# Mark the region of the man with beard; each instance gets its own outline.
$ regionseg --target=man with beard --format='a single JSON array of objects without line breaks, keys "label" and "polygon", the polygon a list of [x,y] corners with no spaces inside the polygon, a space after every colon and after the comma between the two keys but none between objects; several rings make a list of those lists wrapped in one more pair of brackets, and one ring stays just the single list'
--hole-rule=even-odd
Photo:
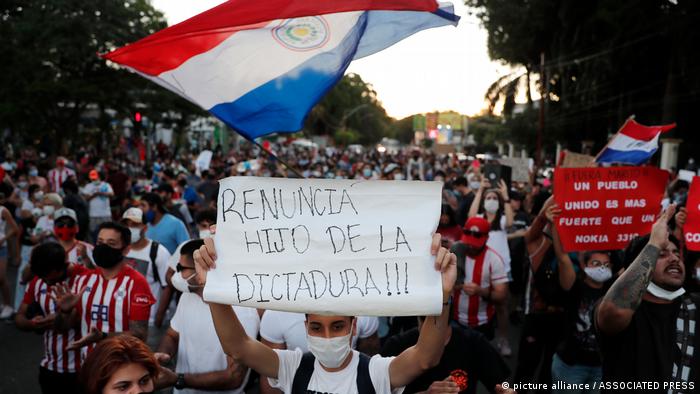
[{"label": "man with beard", "polygon": [[60,284],[54,287],[53,295],[58,306],[57,326],[65,330],[79,327],[82,338],[70,345],[69,349],[82,349],[84,357],[100,341],[110,336],[128,334],[145,341],[147,337],[150,308],[155,302],[147,281],[139,272],[130,266],[124,257],[128,254],[131,237],[130,229],[116,222],[105,222],[98,227],[97,243],[93,251],[93,257],[97,268],[85,275],[78,277],[71,288],[64,284]]},{"label": "man with beard", "polygon": [[495,310],[495,304],[505,299],[507,292],[507,285],[508,281],[504,262],[501,256],[486,245],[489,237],[490,224],[486,219],[479,217],[470,217],[464,227],[464,234],[460,242],[455,243],[450,250],[457,256],[457,279],[454,289],[452,319],[463,327],[468,327],[478,331],[485,335],[489,340],[493,339],[495,328],[493,322]]},{"label": "man with beard", "polygon": [[[693,392],[700,377],[699,340],[697,333],[697,310],[700,305],[697,295],[687,295],[682,287],[685,275],[685,268],[680,256],[678,240],[669,235],[668,222],[676,208],[672,204],[653,225],[651,235],[634,240],[625,251],[625,262],[633,261],[610,288],[594,312],[595,322],[603,359],[603,382],[658,382],[660,387],[650,387],[657,392],[680,393]],[[643,387],[621,387],[642,392]],[[606,386],[607,391],[616,391],[620,387]],[[665,387],[664,382],[672,382],[674,387]]]}]

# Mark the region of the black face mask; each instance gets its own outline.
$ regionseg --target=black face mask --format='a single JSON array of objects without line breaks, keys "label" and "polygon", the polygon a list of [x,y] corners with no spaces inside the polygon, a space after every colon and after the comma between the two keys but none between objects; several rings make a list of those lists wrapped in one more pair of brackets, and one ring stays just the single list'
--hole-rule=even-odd
[{"label": "black face mask", "polygon": [[96,265],[102,268],[107,269],[112,268],[118,264],[123,260],[122,250],[120,249],[113,248],[105,244],[98,244],[93,251],[93,256]]}]

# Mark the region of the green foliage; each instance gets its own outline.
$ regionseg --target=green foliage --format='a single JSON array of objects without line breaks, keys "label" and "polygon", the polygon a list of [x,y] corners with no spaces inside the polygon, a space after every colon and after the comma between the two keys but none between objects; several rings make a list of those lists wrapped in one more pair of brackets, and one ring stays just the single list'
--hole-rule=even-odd
[{"label": "green foliage", "polygon": [[[131,73],[108,64],[96,55],[142,38],[167,26],[163,13],[153,8],[148,0],[90,0],[5,0],[0,8],[0,56],[3,60],[0,64],[0,124],[23,136],[53,135],[58,142],[75,139],[82,128],[102,131],[103,137],[97,137],[98,142],[108,135],[110,119],[103,113],[105,109],[113,109],[122,117],[130,117],[136,103],[146,104],[146,108],[140,110],[151,119],[158,119],[159,113],[148,108],[176,110],[180,108],[193,109],[181,99]],[[99,117],[97,124],[91,124],[81,117],[89,110]]]},{"label": "green foliage", "polygon": [[345,147],[349,145],[357,143],[360,139],[360,133],[355,130],[351,129],[338,129],[333,135],[334,140],[337,145]]},{"label": "green foliage", "polygon": [[378,142],[387,133],[391,120],[377,98],[376,94],[371,85],[367,83],[357,74],[350,74],[343,77],[338,83],[313,109],[307,119],[306,128],[312,135],[333,135],[337,130],[355,129],[359,134],[358,142],[366,145]]},{"label": "green foliage", "polygon": [[[530,85],[524,82],[532,73],[539,73],[541,52],[545,55],[546,89],[546,118],[545,141],[563,141],[571,147],[578,147],[581,139],[595,140],[599,149],[606,141],[608,133],[615,132],[628,116],[635,114],[638,121],[649,124],[676,121],[679,126],[674,135],[685,140],[682,150],[690,152],[700,147],[700,134],[695,132],[700,126],[700,121],[693,115],[700,102],[700,55],[697,49],[700,44],[700,30],[696,28],[700,19],[700,1],[641,0],[619,1],[479,0],[464,0],[489,32],[488,44],[490,56],[495,60],[525,68],[525,72],[516,72],[494,83],[487,93],[487,100],[506,100],[505,116],[510,118],[513,106],[508,104],[519,88]],[[517,121],[530,121],[529,130],[537,126],[537,116],[528,116]],[[524,126],[516,122],[513,127]],[[511,131],[514,136],[522,132]]]},{"label": "green foliage", "polygon": [[413,116],[409,116],[400,120],[394,121],[391,125],[387,134],[387,137],[392,138],[397,140],[403,144],[409,144],[413,141],[415,133],[413,127]]}]

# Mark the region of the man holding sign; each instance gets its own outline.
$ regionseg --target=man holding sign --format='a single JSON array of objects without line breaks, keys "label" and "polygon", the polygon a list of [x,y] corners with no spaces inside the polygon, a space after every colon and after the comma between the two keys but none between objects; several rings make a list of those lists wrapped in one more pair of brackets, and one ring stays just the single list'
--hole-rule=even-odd
[{"label": "man holding sign", "polygon": [[[356,318],[352,316],[331,316],[316,314],[307,314],[306,324],[310,354],[304,354],[299,350],[273,350],[247,335],[236,315],[228,305],[210,303],[210,307],[217,333],[226,354],[239,360],[269,380],[272,387],[280,389],[286,393],[401,393],[406,385],[439,362],[443,351],[448,328],[449,300],[456,278],[456,256],[440,246],[440,236],[436,234],[432,239],[431,254],[435,256],[435,269],[441,273],[442,283],[442,311],[440,315],[428,317],[422,328],[417,344],[394,358],[377,356],[371,358],[351,350],[351,339],[356,329]],[[207,272],[216,266],[217,257],[213,240],[209,237],[202,248],[194,254],[200,284],[205,284]]]}]

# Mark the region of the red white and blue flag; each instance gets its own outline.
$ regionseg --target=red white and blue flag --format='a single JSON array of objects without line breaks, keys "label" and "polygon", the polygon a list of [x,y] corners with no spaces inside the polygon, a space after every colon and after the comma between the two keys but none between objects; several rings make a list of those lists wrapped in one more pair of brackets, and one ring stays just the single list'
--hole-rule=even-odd
[{"label": "red white and blue flag", "polygon": [[635,165],[640,165],[646,163],[658,149],[658,141],[661,133],[668,131],[676,127],[676,124],[653,126],[644,126],[629,118],[619,131],[610,141],[606,147],[601,152],[596,159],[596,163],[621,163]]},{"label": "red white and blue flag", "polygon": [[247,138],[252,139],[275,132],[295,132],[301,129],[308,112],[343,75],[351,61],[376,53],[421,30],[458,23],[459,17],[455,15],[451,4],[440,4],[434,0],[345,0],[341,1],[319,0],[231,0],[212,9],[103,56],[138,73],[207,110]]}]

